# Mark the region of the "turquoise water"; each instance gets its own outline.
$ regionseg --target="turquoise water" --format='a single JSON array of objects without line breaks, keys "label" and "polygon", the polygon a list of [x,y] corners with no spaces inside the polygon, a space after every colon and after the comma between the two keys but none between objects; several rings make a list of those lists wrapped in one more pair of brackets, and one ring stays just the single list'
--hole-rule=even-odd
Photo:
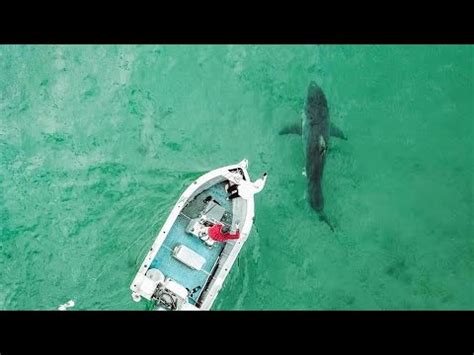
[{"label": "turquoise water", "polygon": [[[51,309],[74,298],[77,309],[146,309],[145,303],[133,303],[129,289],[133,276],[179,195],[198,175],[215,168],[248,158],[253,178],[268,170],[267,187],[256,198],[256,225],[212,309],[221,310],[262,309],[474,309],[473,177],[474,161],[474,46],[0,46],[0,310]],[[330,140],[323,185],[326,212],[337,227],[334,233],[318,219],[305,200],[304,155],[300,136],[278,136],[281,127],[300,117],[309,80],[316,80],[327,94],[332,120],[345,131],[349,141]]]}]

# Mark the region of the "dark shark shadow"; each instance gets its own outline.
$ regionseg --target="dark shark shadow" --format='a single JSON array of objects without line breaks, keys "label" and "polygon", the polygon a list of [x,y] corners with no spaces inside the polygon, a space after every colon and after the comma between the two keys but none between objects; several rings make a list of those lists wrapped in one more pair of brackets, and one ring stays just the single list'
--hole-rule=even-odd
[{"label": "dark shark shadow", "polygon": [[305,169],[308,186],[308,197],[310,206],[318,213],[320,220],[324,222],[334,231],[334,227],[330,220],[324,211],[324,202],[322,186],[323,175],[326,157],[329,146],[329,136],[347,140],[347,138],[341,129],[330,122],[329,110],[326,97],[321,88],[313,81],[309,83],[303,118],[299,121],[286,126],[279,132],[280,135],[293,134],[302,135],[305,157]]}]

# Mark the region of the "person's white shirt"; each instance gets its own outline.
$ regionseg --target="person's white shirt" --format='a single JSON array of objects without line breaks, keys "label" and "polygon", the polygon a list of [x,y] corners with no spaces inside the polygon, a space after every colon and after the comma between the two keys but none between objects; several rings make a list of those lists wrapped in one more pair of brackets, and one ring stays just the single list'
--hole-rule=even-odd
[{"label": "person's white shirt", "polygon": [[238,187],[238,192],[239,196],[245,199],[249,199],[255,194],[261,191],[264,187],[266,182],[267,176],[266,172],[262,177],[253,182],[249,182],[244,180],[241,181]]}]

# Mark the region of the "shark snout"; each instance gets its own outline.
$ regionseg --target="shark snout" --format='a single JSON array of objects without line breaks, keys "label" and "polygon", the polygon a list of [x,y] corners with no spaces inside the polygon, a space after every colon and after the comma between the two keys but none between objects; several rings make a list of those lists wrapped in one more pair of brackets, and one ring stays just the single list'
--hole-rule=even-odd
[{"label": "shark snout", "polygon": [[322,92],[322,90],[318,84],[314,81],[311,81],[308,87],[308,94],[311,95],[318,94],[318,93]]}]

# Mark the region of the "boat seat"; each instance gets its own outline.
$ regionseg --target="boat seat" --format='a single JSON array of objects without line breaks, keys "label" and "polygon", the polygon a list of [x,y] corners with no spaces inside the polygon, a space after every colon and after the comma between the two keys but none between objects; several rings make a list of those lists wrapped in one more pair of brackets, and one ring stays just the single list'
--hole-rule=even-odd
[{"label": "boat seat", "polygon": [[197,218],[191,220],[186,228],[186,232],[199,238],[207,247],[211,248],[214,244],[216,242],[209,237],[207,232],[209,227],[204,226],[201,222],[201,218]]},{"label": "boat seat", "polygon": [[206,234],[207,230],[207,226],[206,228],[201,222],[200,218],[194,218],[196,219],[191,219],[186,228],[186,232],[190,234],[192,234],[198,237],[200,237],[205,234]]},{"label": "boat seat", "polygon": [[173,257],[189,267],[196,270],[201,270],[207,260],[202,256],[193,250],[184,245],[180,244],[174,248],[173,253]]}]

